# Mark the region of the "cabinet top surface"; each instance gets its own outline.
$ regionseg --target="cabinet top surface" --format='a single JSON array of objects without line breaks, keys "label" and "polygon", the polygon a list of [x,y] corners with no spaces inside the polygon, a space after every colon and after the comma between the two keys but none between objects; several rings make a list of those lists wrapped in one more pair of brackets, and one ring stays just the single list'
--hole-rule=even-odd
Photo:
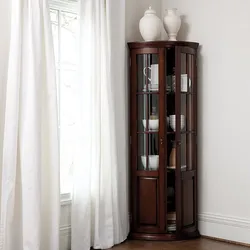
[{"label": "cabinet top surface", "polygon": [[155,41],[145,42],[146,41],[138,42],[128,42],[128,45],[130,49],[134,49],[149,48],[157,48],[168,47],[181,46],[185,46],[190,47],[196,49],[197,49],[199,45],[200,44],[196,42],[182,41],[168,41],[163,40],[159,41]]}]

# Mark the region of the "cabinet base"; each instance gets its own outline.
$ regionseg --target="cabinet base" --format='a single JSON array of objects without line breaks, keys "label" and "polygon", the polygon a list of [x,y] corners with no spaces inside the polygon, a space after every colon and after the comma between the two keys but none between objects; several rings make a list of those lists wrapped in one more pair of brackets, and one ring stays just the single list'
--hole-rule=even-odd
[{"label": "cabinet base", "polygon": [[130,232],[128,239],[135,240],[139,240],[158,241],[169,241],[182,240],[186,240],[190,239],[199,238],[200,236],[200,234],[198,230],[196,230],[196,231],[183,234],[179,236],[176,234],[171,233],[167,234],[158,234],[140,233],[136,233]]},{"label": "cabinet base", "polygon": [[129,239],[136,240],[142,240],[159,241],[168,241],[175,240],[177,239],[176,234],[157,234],[141,233],[130,233],[128,237]]},{"label": "cabinet base", "polygon": [[180,238],[182,240],[186,240],[190,239],[199,238],[201,236],[198,230],[196,230],[192,232],[186,232],[186,233],[181,235]]}]

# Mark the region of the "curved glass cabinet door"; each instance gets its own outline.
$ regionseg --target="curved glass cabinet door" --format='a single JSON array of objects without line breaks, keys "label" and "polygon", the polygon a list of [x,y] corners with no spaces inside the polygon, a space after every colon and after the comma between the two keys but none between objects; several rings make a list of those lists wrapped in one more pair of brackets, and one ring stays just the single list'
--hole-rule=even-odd
[{"label": "curved glass cabinet door", "polygon": [[137,57],[137,117],[137,141],[138,149],[137,166],[138,170],[153,171],[158,170],[159,166],[159,77],[159,73],[158,54],[138,54]]},{"label": "curved glass cabinet door", "polygon": [[196,56],[198,43],[184,42],[159,41],[157,42],[143,42],[129,43],[131,63],[130,70],[130,152],[131,202],[131,230],[130,234],[133,239],[168,240],[193,238],[199,236],[197,225],[197,180],[196,139],[197,135],[196,114],[197,99],[196,80]]},{"label": "curved glass cabinet door", "polygon": [[180,236],[187,235],[197,230],[197,196],[196,192],[197,188],[197,178],[196,167],[197,163],[196,158],[196,137],[197,133],[196,122],[196,100],[197,96],[196,75],[196,64],[195,59],[196,53],[195,49],[182,47],[176,47],[176,62],[179,64],[176,73],[176,114],[180,117],[176,119],[176,132],[175,136],[176,146],[176,205],[177,227],[177,234]]}]

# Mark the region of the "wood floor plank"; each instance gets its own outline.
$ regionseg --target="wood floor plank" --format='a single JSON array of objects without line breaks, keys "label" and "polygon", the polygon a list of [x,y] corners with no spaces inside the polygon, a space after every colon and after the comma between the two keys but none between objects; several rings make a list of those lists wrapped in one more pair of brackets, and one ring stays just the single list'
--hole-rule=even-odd
[{"label": "wood floor plank", "polygon": [[144,241],[138,241],[128,240],[112,248],[114,250],[150,250],[148,249],[157,250],[249,250],[250,248],[249,247],[237,245],[210,239],[204,238],[200,238],[195,240],[183,241],[162,242]]}]

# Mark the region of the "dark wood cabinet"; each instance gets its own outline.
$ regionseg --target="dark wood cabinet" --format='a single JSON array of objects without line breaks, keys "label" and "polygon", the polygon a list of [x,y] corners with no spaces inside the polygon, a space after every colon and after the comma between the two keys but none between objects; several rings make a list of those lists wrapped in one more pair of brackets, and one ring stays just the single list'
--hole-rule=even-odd
[{"label": "dark wood cabinet", "polygon": [[136,42],[128,43],[130,51],[130,169],[130,181],[131,185],[130,196],[130,216],[131,228],[130,237],[134,239],[164,240],[185,239],[199,237],[197,213],[197,53],[198,43],[190,42],[181,42],[160,41],[156,42]]}]

